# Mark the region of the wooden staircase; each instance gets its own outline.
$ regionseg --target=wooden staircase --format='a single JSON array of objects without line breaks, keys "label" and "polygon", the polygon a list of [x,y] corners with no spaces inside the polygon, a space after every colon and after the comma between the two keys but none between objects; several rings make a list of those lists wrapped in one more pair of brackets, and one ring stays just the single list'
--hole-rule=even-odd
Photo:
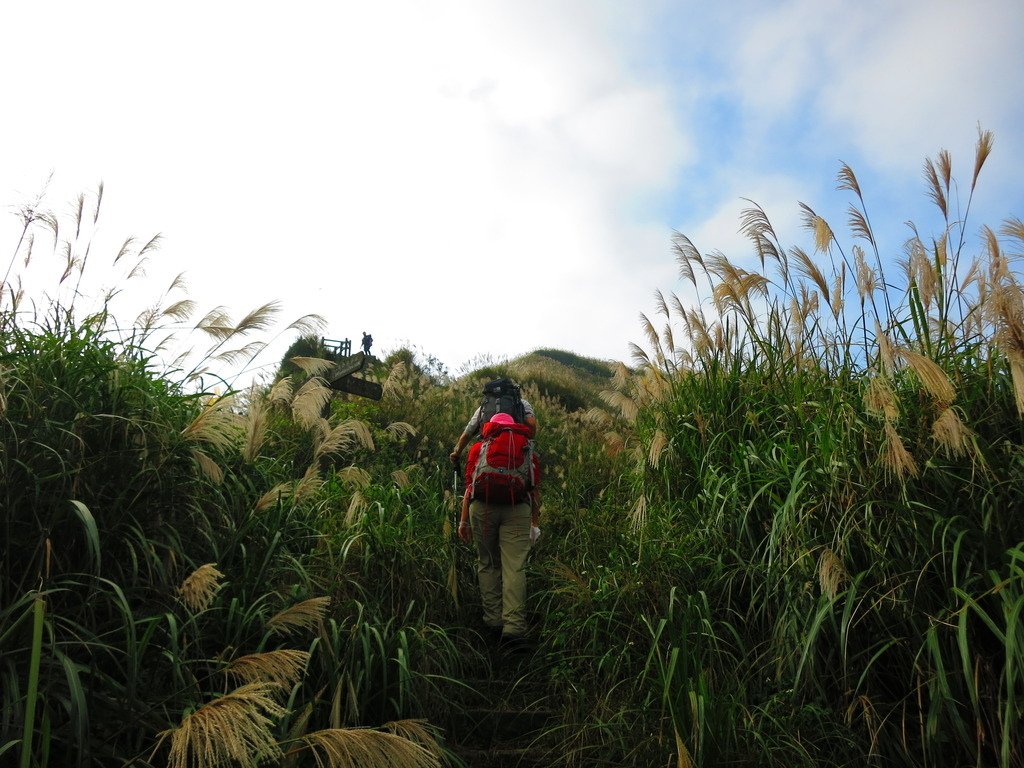
[{"label": "wooden staircase", "polygon": [[467,689],[452,700],[447,719],[446,741],[468,768],[537,768],[551,764],[552,732],[559,722],[559,710],[537,662],[535,648],[528,646],[510,653],[498,648],[492,649],[479,677],[466,681]]}]

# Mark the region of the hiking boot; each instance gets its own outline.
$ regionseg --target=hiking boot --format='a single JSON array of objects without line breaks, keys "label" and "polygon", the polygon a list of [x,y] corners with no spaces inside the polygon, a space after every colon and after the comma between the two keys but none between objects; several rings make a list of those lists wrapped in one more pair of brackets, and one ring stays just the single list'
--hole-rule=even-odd
[{"label": "hiking boot", "polygon": [[528,645],[527,639],[522,635],[516,635],[502,634],[499,641],[499,647],[507,654],[512,654],[519,653],[527,649]]},{"label": "hiking boot", "polygon": [[499,644],[501,642],[503,629],[501,625],[495,626],[484,624],[482,635],[489,645]]}]

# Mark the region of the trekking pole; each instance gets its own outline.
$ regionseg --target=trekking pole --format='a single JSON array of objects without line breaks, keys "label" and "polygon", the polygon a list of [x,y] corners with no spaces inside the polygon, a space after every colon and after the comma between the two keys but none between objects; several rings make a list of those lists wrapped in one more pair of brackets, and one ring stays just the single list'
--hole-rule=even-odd
[{"label": "trekking pole", "polygon": [[454,528],[456,532],[456,536],[458,536],[458,530],[461,513],[461,495],[459,491],[460,463],[457,459],[452,462],[453,468],[453,476],[452,493],[455,500],[455,509]]}]

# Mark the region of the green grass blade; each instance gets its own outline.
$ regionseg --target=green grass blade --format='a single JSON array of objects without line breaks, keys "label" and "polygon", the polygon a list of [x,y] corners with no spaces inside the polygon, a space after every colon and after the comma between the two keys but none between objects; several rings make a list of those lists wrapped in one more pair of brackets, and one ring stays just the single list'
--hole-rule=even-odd
[{"label": "green grass blade", "polygon": [[29,768],[32,752],[35,712],[38,695],[39,672],[41,656],[43,628],[45,611],[45,600],[40,594],[34,600],[32,641],[24,723],[20,768]]},{"label": "green grass blade", "polygon": [[71,503],[85,531],[90,556],[94,569],[98,574],[101,564],[101,552],[99,530],[94,516],[85,504],[76,500],[70,500]]}]

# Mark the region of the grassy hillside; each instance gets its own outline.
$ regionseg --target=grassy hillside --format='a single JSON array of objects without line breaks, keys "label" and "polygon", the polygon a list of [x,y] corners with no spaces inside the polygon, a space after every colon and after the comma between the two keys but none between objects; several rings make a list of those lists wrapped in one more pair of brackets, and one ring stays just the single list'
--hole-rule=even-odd
[{"label": "grassy hillside", "polygon": [[[546,469],[542,535],[529,563],[531,635],[538,650],[518,672],[523,690],[540,690],[554,718],[531,747],[547,766],[1019,766],[1024,764],[1024,514],[1024,291],[1014,260],[1024,249],[1024,225],[1016,218],[972,241],[973,224],[949,218],[949,157],[943,155],[927,176],[940,216],[936,236],[911,239],[901,265],[883,263],[853,170],[842,167],[839,187],[853,197],[851,244],[805,205],[811,251],[783,245],[760,208],[743,215],[755,257],[739,263],[675,237],[679,269],[703,300],[695,307],[665,296],[657,308],[676,338],[645,325],[633,369],[548,348],[451,378],[428,359],[399,351],[373,371],[385,391],[379,402],[330,393],[321,376],[332,362],[302,354],[288,377],[241,392],[194,392],[195,376],[159,371],[150,349],[164,328],[180,321],[212,337],[211,354],[230,361],[251,355],[249,333],[267,328],[269,306],[233,323],[218,314],[185,321],[194,308],[166,299],[131,334],[107,312],[79,312],[71,301],[32,314],[7,284],[0,296],[0,460],[3,519],[0,594],[0,759],[19,766],[460,765],[459,743],[477,682],[497,675],[480,624],[474,553],[456,541],[452,525],[461,488],[447,456],[488,379],[507,375],[521,382],[541,421],[536,441]],[[983,134],[970,190],[990,148]],[[291,332],[316,336],[308,318]]]}]

